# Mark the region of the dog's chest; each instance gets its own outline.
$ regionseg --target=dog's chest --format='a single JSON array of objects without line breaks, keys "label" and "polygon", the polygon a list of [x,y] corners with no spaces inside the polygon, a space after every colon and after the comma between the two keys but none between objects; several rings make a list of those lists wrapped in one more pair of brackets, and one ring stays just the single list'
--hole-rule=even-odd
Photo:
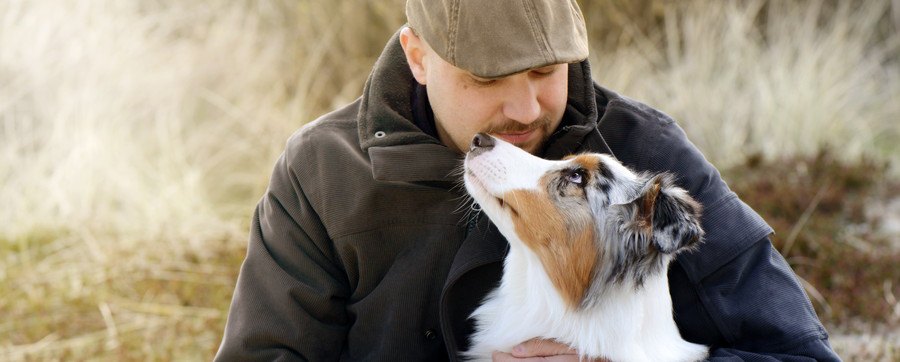
[{"label": "dog's chest", "polygon": [[493,351],[509,351],[517,344],[534,338],[555,340],[570,345],[587,357],[607,357],[616,360],[635,361],[658,360],[696,360],[705,355],[705,348],[685,342],[681,338],[671,318],[671,302],[665,277],[654,278],[647,281],[641,289],[625,288],[608,290],[591,304],[577,310],[572,310],[565,307],[561,298],[548,288],[553,288],[548,280],[541,281],[540,274],[530,274],[526,271],[524,277],[511,277],[508,273],[523,272],[515,269],[516,263],[509,260],[501,286],[490,294],[472,316],[476,321],[476,332],[473,336],[472,347],[466,355],[477,360],[485,356],[489,357]]}]

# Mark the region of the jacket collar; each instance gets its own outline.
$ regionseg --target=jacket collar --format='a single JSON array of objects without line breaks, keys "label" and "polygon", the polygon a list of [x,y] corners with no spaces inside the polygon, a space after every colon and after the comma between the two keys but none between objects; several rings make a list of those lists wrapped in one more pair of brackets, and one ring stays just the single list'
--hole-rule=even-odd
[{"label": "jacket collar", "polygon": [[[358,130],[361,149],[369,154],[372,164],[374,178],[384,181],[439,181],[456,182],[457,171],[463,157],[445,146],[437,139],[421,131],[413,121],[411,98],[416,82],[411,73],[400,44],[398,31],[390,40],[374,66],[365,86],[358,116]],[[588,61],[569,64],[569,78],[568,101],[563,122],[547,143],[544,158],[560,158],[577,150],[582,146],[582,142],[589,133],[596,132],[598,114],[595,99],[595,94]]]}]

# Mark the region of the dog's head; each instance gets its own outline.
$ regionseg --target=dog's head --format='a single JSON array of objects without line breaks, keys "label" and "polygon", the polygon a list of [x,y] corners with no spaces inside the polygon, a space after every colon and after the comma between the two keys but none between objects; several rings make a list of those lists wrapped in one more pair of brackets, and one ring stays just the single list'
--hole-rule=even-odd
[{"label": "dog's head", "polygon": [[673,177],[667,174],[651,175],[637,175],[609,156],[600,154],[581,154],[558,161],[540,159],[508,143],[485,134],[477,134],[466,157],[464,180],[467,191],[482,208],[514,248],[523,248],[537,257],[554,286],[569,306],[575,308],[591,301],[591,297],[611,286],[640,287],[646,278],[664,272],[673,255],[698,243],[703,235],[699,220],[701,206],[683,190],[674,185]]}]

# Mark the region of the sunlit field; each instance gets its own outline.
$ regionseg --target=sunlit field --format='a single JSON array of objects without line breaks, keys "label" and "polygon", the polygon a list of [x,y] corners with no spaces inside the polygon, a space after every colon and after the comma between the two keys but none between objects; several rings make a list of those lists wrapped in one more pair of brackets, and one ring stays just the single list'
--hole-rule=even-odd
[{"label": "sunlit field", "polygon": [[[288,136],[306,122],[359,96],[371,66],[390,36],[404,23],[403,1],[323,0],[202,0],[196,1],[0,0],[0,360],[210,360],[218,347],[239,266],[244,256],[250,217]],[[800,274],[840,354],[849,360],[897,360],[900,354],[900,267],[900,220],[900,2],[887,0],[853,1],[740,1],[587,0],[581,1],[591,34],[593,75],[602,85],[670,113],[750,204],[759,209],[776,227],[776,244]],[[833,254],[860,253],[859,263],[828,270]],[[785,194],[801,195],[792,206],[770,202],[789,199]],[[778,186],[815,185],[800,192]],[[853,282],[857,290],[840,287]]]}]

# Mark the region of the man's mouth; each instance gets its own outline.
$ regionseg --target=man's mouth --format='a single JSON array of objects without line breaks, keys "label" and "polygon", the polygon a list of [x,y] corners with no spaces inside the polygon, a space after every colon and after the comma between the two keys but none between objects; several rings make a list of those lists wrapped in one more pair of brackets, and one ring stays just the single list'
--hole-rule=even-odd
[{"label": "man's mouth", "polygon": [[528,142],[533,136],[536,132],[536,129],[525,130],[527,131],[514,132],[494,133],[493,135],[497,137],[502,139],[507,142],[518,145]]}]

